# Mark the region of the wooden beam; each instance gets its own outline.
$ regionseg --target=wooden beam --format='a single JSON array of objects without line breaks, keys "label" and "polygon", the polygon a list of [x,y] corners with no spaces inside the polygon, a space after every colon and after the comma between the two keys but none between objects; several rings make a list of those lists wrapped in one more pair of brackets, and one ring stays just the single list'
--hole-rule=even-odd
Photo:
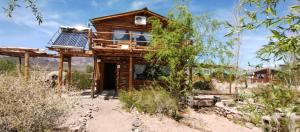
[{"label": "wooden beam", "polygon": [[132,68],[133,66],[133,59],[131,55],[129,58],[129,90],[132,90],[132,80],[133,74],[132,76],[133,72]]},{"label": "wooden beam", "polygon": [[29,52],[25,52],[24,58],[25,56],[24,61],[24,76],[26,81],[28,81],[29,77],[29,59],[30,55],[29,57]]},{"label": "wooden beam", "polygon": [[68,92],[70,90],[72,77],[71,65],[71,61],[72,59],[70,56],[68,59]]},{"label": "wooden beam", "polygon": [[58,72],[58,83],[57,92],[59,95],[60,96],[61,96],[62,82],[63,70],[63,66],[64,56],[62,52],[59,53],[59,57]]}]

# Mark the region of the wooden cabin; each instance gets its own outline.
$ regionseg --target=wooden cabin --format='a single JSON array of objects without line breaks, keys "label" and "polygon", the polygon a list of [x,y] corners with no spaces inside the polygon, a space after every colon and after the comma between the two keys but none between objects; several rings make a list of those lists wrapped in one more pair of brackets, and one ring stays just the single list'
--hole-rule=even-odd
[{"label": "wooden cabin", "polygon": [[145,8],[144,9],[127,12],[118,14],[94,18],[90,20],[96,31],[94,34],[91,45],[94,57],[95,75],[94,80],[95,80],[94,84],[97,92],[101,92],[104,90],[113,90],[117,91],[121,89],[124,90],[129,90],[135,87],[135,88],[143,86],[150,82],[147,78],[143,75],[147,66],[147,65],[143,57],[147,52],[151,52],[149,48],[150,37],[149,32],[151,29],[151,25],[149,22],[149,18],[154,17],[161,20],[163,24],[166,20],[166,18]]},{"label": "wooden cabin", "polygon": [[263,69],[258,69],[252,72],[251,78],[251,82],[254,83],[267,83],[271,82],[275,80],[275,75],[278,71],[274,69],[268,68],[261,68]]},{"label": "wooden cabin", "polygon": [[[166,18],[145,8],[144,9],[106,16],[89,19],[95,30],[93,32],[91,28],[87,29],[83,28],[81,29],[69,27],[62,27],[50,41],[48,48],[59,53],[59,73],[62,73],[63,62],[67,61],[69,65],[68,75],[71,76],[71,58],[75,56],[90,57],[94,57],[94,66],[93,79],[92,94],[96,93],[101,93],[104,91],[114,91],[115,95],[117,95],[119,89],[128,90],[146,85],[152,82],[144,75],[147,68],[147,63],[144,59],[144,54],[155,51],[149,49],[150,35],[151,25],[149,21],[150,18],[158,18],[164,25],[166,22]],[[58,80],[61,80],[60,76]],[[61,81],[59,81],[60,85]]]}]

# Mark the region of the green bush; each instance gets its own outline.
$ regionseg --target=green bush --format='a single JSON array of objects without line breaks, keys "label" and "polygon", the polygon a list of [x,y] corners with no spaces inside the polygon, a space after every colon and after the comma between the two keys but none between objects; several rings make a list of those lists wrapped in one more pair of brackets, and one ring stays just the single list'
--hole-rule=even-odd
[{"label": "green bush", "polygon": [[92,75],[91,73],[87,73],[78,71],[74,71],[72,74],[72,86],[73,86],[77,89],[79,90],[88,89],[91,87],[92,81]]},{"label": "green bush", "polygon": [[8,60],[0,60],[0,73],[10,73],[16,70],[16,64],[15,63]]},{"label": "green bush", "polygon": [[284,109],[288,107],[289,105],[298,103],[299,95],[295,88],[287,87],[286,87],[282,85],[267,85],[269,86],[259,87],[253,90],[253,97],[255,101],[256,102],[263,105],[265,108],[265,112],[269,114],[273,113],[277,108],[281,108]]},{"label": "green bush", "polygon": [[176,116],[179,109],[179,106],[176,100],[177,99],[172,98],[169,92],[168,92],[162,88],[158,87],[154,88],[155,87],[148,87],[150,88],[145,88],[140,90],[126,91],[121,91],[120,94],[120,100],[124,105],[125,108],[130,109],[135,107],[139,112],[143,112],[153,114],[157,113],[161,113],[172,116]]},{"label": "green bush", "polygon": [[[51,131],[62,123],[63,123],[66,117],[69,108],[65,99],[57,97],[53,89],[46,89],[44,82],[38,74],[33,74],[28,82],[24,81],[21,77],[16,77],[4,75],[0,75],[0,124],[0,131],[22,131],[26,132],[33,131]],[[37,76],[38,77],[33,77],[33,75]]]},{"label": "green bush", "polygon": [[213,90],[214,88],[214,87],[211,80],[200,80],[198,81],[193,84],[193,88],[197,90]]},{"label": "green bush", "polygon": [[284,113],[287,114],[293,112],[300,112],[299,110],[300,106],[299,94],[296,90],[295,88],[288,87],[281,85],[269,85],[265,86],[260,86],[252,90],[252,94],[248,95],[249,97],[252,101],[246,100],[246,104],[243,107],[239,108],[239,110],[249,114],[250,116],[251,121],[256,124],[259,124],[262,116],[265,115],[270,115],[270,116],[274,113],[279,110]]}]

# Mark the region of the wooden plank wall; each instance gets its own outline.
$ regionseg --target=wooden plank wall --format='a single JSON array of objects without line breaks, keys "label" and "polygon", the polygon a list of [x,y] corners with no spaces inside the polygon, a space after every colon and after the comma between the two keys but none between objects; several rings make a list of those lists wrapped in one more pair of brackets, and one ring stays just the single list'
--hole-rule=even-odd
[{"label": "wooden plank wall", "polygon": [[[126,16],[115,18],[107,20],[103,20],[99,22],[98,22],[94,25],[97,32],[112,32],[115,30],[120,30],[137,31],[146,32],[150,31],[151,27],[151,25],[152,24],[148,23],[145,25],[137,25],[134,23],[135,17],[136,16],[146,16],[147,18],[151,17],[151,15],[142,13],[138,13],[140,14],[137,14]],[[98,34],[97,37],[99,39],[112,40],[113,38],[113,34],[109,33],[100,33],[102,34]],[[108,44],[112,44],[113,42],[100,41],[105,45]],[[97,45],[99,45],[98,43]]]},{"label": "wooden plank wall", "polygon": [[[115,72],[119,74],[119,76],[117,75],[117,83],[120,85],[116,87],[120,89],[117,90],[129,90],[129,57],[101,57],[101,62],[99,67],[100,75],[101,75],[100,80],[100,85],[99,85],[97,90],[98,92],[102,92],[103,87],[104,75],[104,64],[107,63],[115,63],[117,66],[119,63],[120,67],[119,72]],[[134,80],[133,78],[133,88],[137,88],[142,87],[146,84],[148,84],[152,83],[151,81],[147,80]],[[133,73],[134,71],[134,64],[145,64],[145,62],[140,61],[143,59],[139,58],[133,58]],[[118,70],[117,68],[116,71]],[[100,58],[99,56],[98,58]]]}]

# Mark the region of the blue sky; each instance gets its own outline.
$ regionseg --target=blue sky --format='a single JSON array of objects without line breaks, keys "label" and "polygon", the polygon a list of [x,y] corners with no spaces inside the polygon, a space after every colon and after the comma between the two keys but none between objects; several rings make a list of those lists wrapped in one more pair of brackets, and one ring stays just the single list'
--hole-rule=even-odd
[{"label": "blue sky", "polygon": [[[45,48],[48,42],[61,25],[68,26],[86,26],[91,18],[138,9],[146,7],[151,10],[160,14],[166,15],[168,11],[173,5],[173,0],[39,0],[38,5],[44,17],[44,22],[39,26],[37,22],[36,22],[30,10],[23,7],[16,9],[13,15],[13,18],[8,18],[5,16],[3,10],[0,16],[0,46],[5,47],[10,46],[42,48]],[[191,0],[189,4],[189,8],[194,15],[200,15],[209,12],[215,19],[232,21],[232,12],[234,4],[234,0]],[[259,62],[255,57],[255,53],[262,45],[267,43],[268,32],[264,30],[258,30],[245,33],[242,38],[241,56],[240,59],[242,67],[246,68],[249,61],[255,64]],[[3,7],[6,5],[6,0],[0,0],[0,6]]]}]

